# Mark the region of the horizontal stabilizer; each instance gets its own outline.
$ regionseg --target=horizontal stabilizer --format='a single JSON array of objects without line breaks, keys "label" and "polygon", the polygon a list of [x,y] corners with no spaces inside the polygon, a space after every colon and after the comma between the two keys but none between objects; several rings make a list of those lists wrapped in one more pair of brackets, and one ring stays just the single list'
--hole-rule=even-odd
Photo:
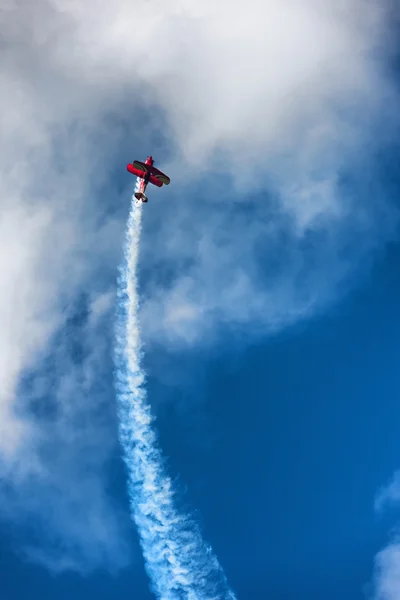
[{"label": "horizontal stabilizer", "polygon": [[134,195],[137,200],[141,200],[143,202],[147,202],[148,200],[148,199],[144,193],[140,192],[136,192]]}]

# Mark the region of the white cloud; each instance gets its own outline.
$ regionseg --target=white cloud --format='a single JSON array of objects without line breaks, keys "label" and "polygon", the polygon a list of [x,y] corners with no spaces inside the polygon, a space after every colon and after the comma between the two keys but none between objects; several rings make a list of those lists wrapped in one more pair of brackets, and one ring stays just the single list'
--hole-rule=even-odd
[{"label": "white cloud", "polygon": [[[367,185],[351,194],[341,186],[340,175],[346,168],[369,171],[369,151],[394,123],[389,107],[397,105],[374,49],[382,54],[387,26],[384,4],[334,0],[248,1],[245,11],[239,2],[171,0],[145,2],[122,0],[110,2],[52,0],[4,2],[0,13],[1,43],[0,154],[0,375],[0,449],[5,477],[14,471],[15,494],[32,478],[54,504],[53,535],[69,540],[66,554],[57,556],[58,565],[77,564],[77,556],[69,550],[81,536],[80,555],[89,565],[112,561],[108,554],[100,558],[87,549],[100,539],[114,539],[115,563],[123,564],[121,524],[105,491],[104,471],[115,434],[91,421],[97,402],[96,379],[110,347],[101,342],[103,321],[113,296],[113,279],[120,254],[123,226],[120,216],[110,218],[110,209],[121,202],[116,184],[110,182],[115,155],[125,163],[122,147],[139,158],[148,150],[158,157],[167,148],[165,167],[172,176],[171,188],[154,192],[146,209],[142,262],[145,272],[143,323],[145,338],[172,343],[193,343],[210,337],[220,321],[253,324],[260,330],[279,327],[317,311],[329,301],[360,257],[391,235],[398,217],[388,200],[373,194]],[[67,350],[63,351],[52,396],[58,411],[51,437],[69,448],[67,464],[42,450],[48,446],[50,431],[27,408],[28,400],[18,387],[21,374],[46,359],[55,333],[62,326],[82,288],[91,294],[93,311],[85,334],[93,347],[80,367],[72,364]],[[111,523],[107,536],[94,527],[59,530],[59,523],[74,516],[80,465],[94,475],[78,504],[83,515],[91,505],[96,522]],[[72,501],[60,498],[67,472]],[[35,382],[48,392],[46,372]],[[81,452],[88,439],[93,446],[90,452]],[[41,502],[33,502],[35,513],[40,514]],[[47,475],[55,463],[49,485]]]},{"label": "white cloud", "polygon": [[[374,581],[374,594],[373,596],[375,600],[398,600],[400,597],[400,544],[398,532],[392,535],[392,540],[384,549],[379,552],[375,558]],[[394,473],[390,482],[379,491],[375,499],[375,509],[379,514],[386,508],[398,508],[400,501],[400,470]]]},{"label": "white cloud", "polygon": [[400,597],[400,544],[394,542],[390,544],[376,556],[375,563],[375,575],[376,579],[375,583],[374,598],[377,600],[398,600]]},{"label": "white cloud", "polygon": [[17,401],[21,418],[30,424],[29,435],[22,438],[13,459],[3,463],[3,481],[6,485],[0,489],[0,511],[3,517],[18,526],[22,525],[22,552],[24,556],[56,572],[66,569],[74,569],[84,573],[100,566],[113,570],[126,566],[131,560],[130,538],[131,524],[128,515],[118,503],[110,487],[110,463],[117,451],[115,433],[117,427],[111,378],[112,364],[110,353],[112,338],[110,328],[110,315],[105,302],[107,294],[90,300],[85,298],[70,310],[67,322],[53,340],[44,361],[33,365],[32,373],[27,373],[18,390]]},{"label": "white cloud", "polygon": [[394,472],[394,474],[390,482],[380,490],[375,499],[375,511],[381,512],[385,508],[389,506],[396,505],[400,503],[400,471]]}]

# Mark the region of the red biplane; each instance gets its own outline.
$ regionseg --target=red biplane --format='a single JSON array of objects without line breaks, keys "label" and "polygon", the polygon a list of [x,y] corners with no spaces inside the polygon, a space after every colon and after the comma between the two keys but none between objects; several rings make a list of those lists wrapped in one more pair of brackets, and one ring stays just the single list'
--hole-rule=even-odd
[{"label": "red biplane", "polygon": [[170,178],[166,175],[154,167],[154,161],[152,156],[148,156],[145,162],[135,161],[127,165],[127,170],[140,179],[139,189],[134,194],[137,200],[137,201],[148,202],[148,199],[145,193],[148,182],[158,187],[162,187],[163,184],[168,185],[170,182]]}]

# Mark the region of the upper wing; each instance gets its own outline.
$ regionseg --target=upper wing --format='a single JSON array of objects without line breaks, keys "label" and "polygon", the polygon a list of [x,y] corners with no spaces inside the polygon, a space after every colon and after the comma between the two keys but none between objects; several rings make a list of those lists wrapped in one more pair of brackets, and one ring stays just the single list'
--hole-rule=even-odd
[{"label": "upper wing", "polygon": [[138,177],[145,178],[146,174],[150,174],[149,182],[158,187],[162,187],[163,183],[167,185],[170,183],[170,178],[165,174],[159,170],[152,166],[146,164],[140,161],[135,161],[127,165],[127,170]]},{"label": "upper wing", "polygon": [[150,171],[153,176],[164,184],[167,185],[170,183],[170,178],[165,174],[153,166],[150,167],[151,171]]},{"label": "upper wing", "polygon": [[148,171],[150,167],[151,169],[150,165],[146,165],[146,164],[140,161],[135,160],[132,164],[135,167],[139,170],[144,171],[146,174]]}]

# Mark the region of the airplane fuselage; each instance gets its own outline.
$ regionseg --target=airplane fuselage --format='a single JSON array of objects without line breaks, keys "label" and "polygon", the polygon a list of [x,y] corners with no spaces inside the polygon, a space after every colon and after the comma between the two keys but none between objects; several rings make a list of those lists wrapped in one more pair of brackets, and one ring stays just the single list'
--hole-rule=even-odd
[{"label": "airplane fuselage", "polygon": [[[142,178],[140,183],[139,190],[138,195],[134,194],[138,200],[142,200],[142,202],[146,202],[149,200],[148,199],[145,194],[146,189],[150,179],[151,173],[148,171],[143,179]],[[153,166],[154,162],[152,156],[148,156],[146,159],[145,164],[151,166]]]},{"label": "airplane fuselage", "polygon": [[167,175],[154,167],[154,159],[149,155],[144,163],[136,160],[127,165],[127,170],[139,179],[139,185],[134,195],[138,201],[147,202],[148,200],[145,193],[148,183],[150,183],[158,187],[162,187],[164,184],[169,186],[170,179]]}]

